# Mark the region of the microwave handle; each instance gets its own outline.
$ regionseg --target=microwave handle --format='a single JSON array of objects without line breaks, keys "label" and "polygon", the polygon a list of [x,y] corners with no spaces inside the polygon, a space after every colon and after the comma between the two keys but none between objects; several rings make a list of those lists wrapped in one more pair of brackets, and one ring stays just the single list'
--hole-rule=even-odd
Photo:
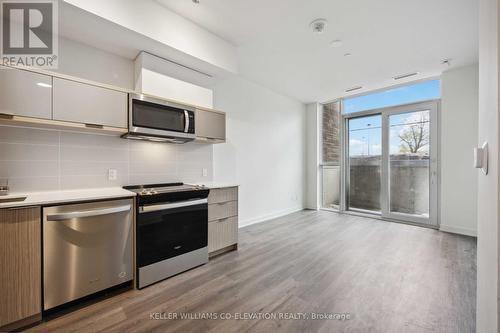
[{"label": "microwave handle", "polygon": [[188,133],[189,129],[190,122],[189,118],[189,114],[187,110],[184,110],[185,121],[185,125],[184,132],[187,133]]}]

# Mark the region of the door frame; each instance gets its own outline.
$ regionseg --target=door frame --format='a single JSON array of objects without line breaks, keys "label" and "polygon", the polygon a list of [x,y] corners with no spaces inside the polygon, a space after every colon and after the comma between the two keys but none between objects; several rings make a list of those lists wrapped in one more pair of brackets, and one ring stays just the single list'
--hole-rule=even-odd
[{"label": "door frame", "polygon": [[[439,228],[439,216],[440,206],[439,202],[440,182],[440,153],[439,149],[440,135],[440,99],[434,99],[425,101],[363,111],[350,114],[342,114],[342,132],[341,136],[342,146],[341,185],[341,212],[348,213],[360,214],[364,216],[371,216],[379,217],[385,220],[412,224],[416,224],[435,228]],[[389,147],[389,140],[388,123],[390,115],[430,110],[430,142],[429,209],[429,219],[407,214],[394,212],[390,212],[390,206]],[[381,212],[368,212],[349,209],[348,205],[349,191],[349,129],[348,122],[350,119],[374,115],[381,115],[382,119],[382,154],[381,177],[381,191],[380,196]]]}]

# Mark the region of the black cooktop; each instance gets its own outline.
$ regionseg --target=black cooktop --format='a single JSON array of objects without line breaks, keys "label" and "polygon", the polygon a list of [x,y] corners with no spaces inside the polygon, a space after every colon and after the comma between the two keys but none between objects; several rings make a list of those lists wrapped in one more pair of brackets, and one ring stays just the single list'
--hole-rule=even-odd
[{"label": "black cooktop", "polygon": [[137,201],[139,205],[153,203],[178,201],[199,198],[207,198],[209,193],[209,189],[201,185],[193,185],[181,183],[165,183],[161,184],[134,185],[122,187],[125,189],[137,193]]}]

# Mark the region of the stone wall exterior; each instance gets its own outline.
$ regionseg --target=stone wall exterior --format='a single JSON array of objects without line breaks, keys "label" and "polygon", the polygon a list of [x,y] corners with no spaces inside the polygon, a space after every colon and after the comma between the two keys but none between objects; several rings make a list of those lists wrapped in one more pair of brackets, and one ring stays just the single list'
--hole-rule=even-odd
[{"label": "stone wall exterior", "polygon": [[341,154],[340,143],[340,123],[341,119],[340,114],[340,102],[333,102],[328,104],[324,105],[322,119],[322,159],[324,163],[335,165],[340,165]]}]

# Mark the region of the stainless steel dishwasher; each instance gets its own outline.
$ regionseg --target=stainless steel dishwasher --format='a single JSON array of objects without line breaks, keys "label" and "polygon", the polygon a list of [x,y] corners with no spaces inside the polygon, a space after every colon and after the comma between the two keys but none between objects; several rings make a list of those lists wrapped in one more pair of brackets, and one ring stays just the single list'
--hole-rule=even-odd
[{"label": "stainless steel dishwasher", "polygon": [[133,237],[132,239],[133,203],[131,199],[106,201],[81,204],[56,206],[43,208],[43,280],[44,310],[48,310],[66,303],[132,280]]}]

